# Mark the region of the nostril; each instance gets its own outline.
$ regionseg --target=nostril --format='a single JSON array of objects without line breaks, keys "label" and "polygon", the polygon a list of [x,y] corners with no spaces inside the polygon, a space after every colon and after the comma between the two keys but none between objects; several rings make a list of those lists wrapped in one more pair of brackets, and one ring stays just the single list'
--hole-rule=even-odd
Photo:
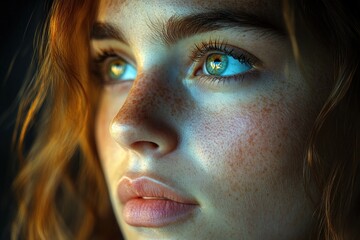
[{"label": "nostril", "polygon": [[133,143],[132,142],[131,147],[135,150],[141,152],[150,151],[148,150],[152,151],[157,150],[159,147],[159,145],[153,142],[149,141],[138,141]]},{"label": "nostril", "polygon": [[177,134],[173,129],[168,126],[164,124],[160,127],[158,122],[152,122],[147,119],[142,122],[132,122],[128,124],[123,123],[116,117],[112,123],[111,123],[109,131],[114,140],[123,148],[129,150],[134,151],[141,155],[150,155],[153,157],[160,158],[160,157],[169,153],[175,149],[177,145]]}]

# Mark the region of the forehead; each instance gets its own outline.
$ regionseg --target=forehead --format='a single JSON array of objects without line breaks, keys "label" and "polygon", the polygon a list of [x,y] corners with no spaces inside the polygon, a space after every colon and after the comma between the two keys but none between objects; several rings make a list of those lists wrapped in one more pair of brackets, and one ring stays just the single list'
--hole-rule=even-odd
[{"label": "forehead", "polygon": [[[199,0],[153,0],[149,1],[137,0],[101,0],[100,7],[98,16],[98,20],[112,22],[126,22],[126,19],[137,19],[140,21],[144,19],[144,16],[150,20],[154,18],[158,19],[171,17],[173,15],[184,15],[215,10],[237,10],[250,13],[258,16],[271,22],[275,25],[281,26],[283,25],[282,14],[282,6],[280,0],[223,0],[219,1]],[[140,18],[133,17],[135,16],[140,16]]]}]

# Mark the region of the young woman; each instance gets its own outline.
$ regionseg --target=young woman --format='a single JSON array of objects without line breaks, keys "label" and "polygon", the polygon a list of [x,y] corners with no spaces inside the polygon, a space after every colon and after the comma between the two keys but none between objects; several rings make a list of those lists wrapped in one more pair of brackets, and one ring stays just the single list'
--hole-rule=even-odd
[{"label": "young woman", "polygon": [[27,89],[20,112],[19,123],[22,127],[18,134],[20,153],[28,129],[34,122],[38,135],[24,159],[24,166],[15,184],[19,200],[18,217],[14,223],[13,238],[40,239],[114,239],[109,198],[118,224],[126,239],[353,239],[360,237],[359,181],[359,90],[360,34],[358,16],[359,5],[337,1],[267,1],[263,0],[191,1],[65,1],[55,1],[39,52],[40,66],[36,78]]}]

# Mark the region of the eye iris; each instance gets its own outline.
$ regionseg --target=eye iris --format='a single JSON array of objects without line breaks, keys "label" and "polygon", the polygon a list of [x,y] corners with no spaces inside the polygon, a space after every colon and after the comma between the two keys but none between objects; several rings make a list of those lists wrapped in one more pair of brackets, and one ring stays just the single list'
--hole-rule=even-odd
[{"label": "eye iris", "polygon": [[220,54],[216,53],[217,54],[212,54],[207,57],[206,62],[206,70],[207,70],[209,74],[216,75],[220,75],[227,69],[228,65],[228,56],[224,54]]},{"label": "eye iris", "polygon": [[116,60],[112,62],[109,67],[109,73],[111,78],[116,79],[120,78],[124,73],[126,69],[126,65],[124,61],[120,60]]}]

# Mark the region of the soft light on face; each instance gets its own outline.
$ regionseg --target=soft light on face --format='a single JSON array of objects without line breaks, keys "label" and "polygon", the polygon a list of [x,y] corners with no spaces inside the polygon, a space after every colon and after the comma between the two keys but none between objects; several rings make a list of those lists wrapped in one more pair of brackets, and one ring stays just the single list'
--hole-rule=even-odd
[{"label": "soft light on face", "polygon": [[[277,27],[281,21],[281,9],[279,3],[260,1],[224,1],[220,3],[208,1],[155,1],[151,4],[141,1],[129,1],[125,3],[103,0],[98,17],[98,28],[92,42],[94,57],[103,80],[104,87],[96,121],[96,139],[114,210],[122,230],[128,239],[300,239],[307,236],[311,227],[312,208],[303,189],[302,174],[303,156],[306,138],[320,103],[313,93],[320,85],[320,81],[311,84],[302,77],[295,63],[289,41]],[[175,34],[165,37],[167,31],[161,31],[164,24],[170,32],[176,25]],[[254,17],[248,17],[253,16],[267,24],[255,24]]]}]

